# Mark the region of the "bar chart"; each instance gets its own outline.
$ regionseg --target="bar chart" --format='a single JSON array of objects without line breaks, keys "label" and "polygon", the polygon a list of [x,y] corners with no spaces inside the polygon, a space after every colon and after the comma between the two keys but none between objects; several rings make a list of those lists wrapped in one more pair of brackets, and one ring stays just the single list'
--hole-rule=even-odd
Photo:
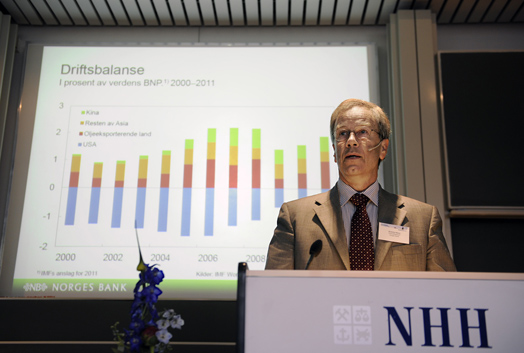
[{"label": "bar chart", "polygon": [[[166,232],[168,227],[168,216],[170,185],[170,163],[171,151],[162,151],[156,158],[161,159],[161,170],[157,172],[157,176],[160,180],[158,207],[156,211],[158,215],[157,232]],[[190,236],[192,181],[192,140],[187,140],[184,155],[184,165],[180,168],[184,170],[183,195],[180,201],[182,205],[182,213],[180,217],[182,224],[180,236]],[[138,177],[136,190],[135,217],[131,220],[137,229],[144,228],[146,198],[148,178],[148,166],[149,156],[140,155],[138,159]],[[121,228],[124,190],[126,161],[118,160],[116,164],[116,171],[113,191],[106,187],[103,192],[113,194],[113,198],[111,218],[111,228]],[[238,180],[238,139],[233,139],[235,145],[231,145],[229,173],[228,226],[237,226],[238,198],[237,192]],[[214,187],[215,175],[214,142],[208,142],[209,149],[207,163],[205,222],[205,235],[213,236],[214,212]],[[69,186],[67,192],[65,226],[74,226],[78,197],[78,186],[81,169],[81,163],[82,155],[76,154],[72,156]],[[259,221],[261,212],[261,170],[260,147],[254,147],[252,163],[251,216],[251,221]],[[92,184],[90,190],[90,198],[88,224],[97,224],[100,216],[100,203],[102,179],[103,162],[93,162]],[[283,150],[275,150],[274,207],[279,208],[284,201],[284,181]],[[297,198],[308,197],[306,164],[307,156],[305,146],[297,146],[298,184],[299,185]],[[321,161],[321,190],[328,191],[330,183],[330,172],[326,162]],[[260,146],[260,129],[253,129],[253,146]],[[209,136],[215,136],[214,129],[209,129]],[[320,149],[324,147],[322,141],[326,139],[321,137]],[[237,134],[239,129],[231,129]],[[87,165],[85,174],[89,171]]]}]

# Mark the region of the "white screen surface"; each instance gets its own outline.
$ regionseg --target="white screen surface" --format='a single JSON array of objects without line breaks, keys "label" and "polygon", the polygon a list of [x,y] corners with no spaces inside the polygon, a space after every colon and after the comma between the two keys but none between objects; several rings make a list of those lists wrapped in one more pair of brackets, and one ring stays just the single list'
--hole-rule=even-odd
[{"label": "white screen surface", "polygon": [[137,278],[138,251],[135,230],[138,234],[145,262],[159,265],[167,277],[161,285],[165,298],[234,298],[237,263],[248,262],[251,269],[263,269],[267,250],[281,202],[321,192],[333,186],[338,177],[329,139],[329,117],[336,106],[347,97],[371,100],[369,46],[320,46],[316,47],[174,47],[170,48],[90,47],[44,47],[35,112],[26,112],[22,101],[21,119],[31,116],[35,123],[29,141],[17,141],[31,146],[26,182],[15,170],[14,183],[24,180],[25,192],[22,214],[8,225],[19,237],[12,293],[23,296],[86,297],[129,297]]}]

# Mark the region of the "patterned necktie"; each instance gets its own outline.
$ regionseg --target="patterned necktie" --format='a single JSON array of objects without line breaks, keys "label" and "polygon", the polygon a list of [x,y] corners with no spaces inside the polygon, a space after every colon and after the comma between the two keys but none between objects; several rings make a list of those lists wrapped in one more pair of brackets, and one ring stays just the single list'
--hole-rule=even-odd
[{"label": "patterned necktie", "polygon": [[368,197],[362,194],[354,194],[349,200],[357,207],[351,221],[351,232],[349,252],[350,258],[351,270],[374,270],[374,245],[371,224],[366,210],[366,206],[369,199]]}]

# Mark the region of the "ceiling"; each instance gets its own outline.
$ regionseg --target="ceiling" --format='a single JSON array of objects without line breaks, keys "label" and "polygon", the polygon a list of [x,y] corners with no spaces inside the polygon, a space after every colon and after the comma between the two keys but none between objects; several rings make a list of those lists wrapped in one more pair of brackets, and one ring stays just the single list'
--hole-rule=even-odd
[{"label": "ceiling", "polygon": [[437,17],[437,23],[442,24],[515,23],[524,23],[524,0],[0,0],[0,11],[11,16],[13,22],[19,25],[42,26],[235,26],[305,26],[386,25],[390,14],[402,9],[430,9]]}]

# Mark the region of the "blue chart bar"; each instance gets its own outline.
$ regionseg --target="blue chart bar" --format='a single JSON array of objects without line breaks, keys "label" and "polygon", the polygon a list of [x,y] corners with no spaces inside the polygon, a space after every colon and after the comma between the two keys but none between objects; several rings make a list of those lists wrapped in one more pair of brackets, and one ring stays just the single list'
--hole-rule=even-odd
[{"label": "blue chart bar", "polygon": [[122,205],[123,199],[123,188],[119,187],[115,187],[114,192],[113,208],[112,213],[112,218],[111,227],[114,228],[120,228],[121,222]]},{"label": "blue chart bar", "polygon": [[76,208],[77,194],[78,188],[76,187],[69,187],[69,188],[66,211],[65,221],[65,225],[74,225]]},{"label": "blue chart bar", "polygon": [[182,218],[181,235],[184,236],[189,236],[190,234],[191,209],[192,188],[183,188],[182,212]]},{"label": "blue chart bar", "polygon": [[307,197],[307,189],[298,189],[298,198],[302,198]]},{"label": "blue chart bar", "polygon": [[91,191],[91,196],[89,212],[89,216],[88,223],[91,224],[97,224],[98,220],[99,206],[100,198],[100,194],[101,188],[99,187],[93,187]]},{"label": "blue chart bar", "polygon": [[236,226],[237,224],[237,189],[235,188],[230,188],[229,191],[229,199],[228,220],[228,225],[231,226]]},{"label": "blue chart bar", "polygon": [[260,201],[261,195],[261,190],[258,188],[254,189],[252,189],[252,220],[260,220],[261,218],[261,212],[260,208],[261,208],[260,204],[261,200]]},{"label": "blue chart bar", "polygon": [[275,208],[280,208],[284,202],[284,189],[280,189],[278,188],[276,189],[275,190]]},{"label": "blue chart bar", "polygon": [[158,217],[158,231],[161,232],[166,232],[167,230],[167,218],[168,210],[169,192],[169,188],[160,188],[159,214]]},{"label": "blue chart bar", "polygon": [[145,204],[146,194],[146,188],[138,188],[137,190],[136,209],[135,216],[136,228],[140,229],[144,227]]},{"label": "blue chart bar", "polygon": [[207,236],[212,236],[213,234],[214,216],[214,193],[215,189],[213,188],[206,188],[206,194],[205,217],[205,224],[204,235]]}]

